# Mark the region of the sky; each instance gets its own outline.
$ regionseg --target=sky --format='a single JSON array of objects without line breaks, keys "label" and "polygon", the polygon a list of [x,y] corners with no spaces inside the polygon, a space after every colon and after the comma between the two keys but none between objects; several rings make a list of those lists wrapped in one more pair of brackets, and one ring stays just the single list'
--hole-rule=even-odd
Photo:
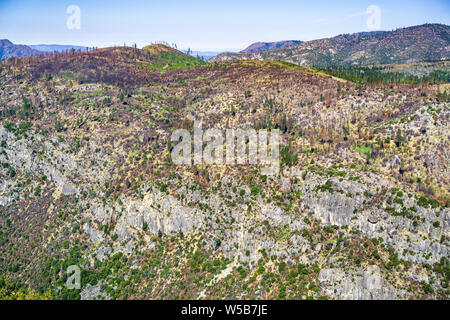
[{"label": "sky", "polygon": [[[305,41],[334,36],[339,34],[378,30],[388,30],[427,23],[441,23],[450,25],[450,0],[407,1],[321,0],[225,0],[220,1],[188,0],[129,1],[103,0],[42,0],[38,1],[0,0],[0,39],[6,38],[17,44],[64,44],[102,47],[135,43],[140,47],[159,41],[177,44],[177,48],[207,51],[238,51],[257,41],[301,40]],[[369,6],[379,8],[367,14],[367,10]],[[74,5],[80,11],[68,10]]]}]

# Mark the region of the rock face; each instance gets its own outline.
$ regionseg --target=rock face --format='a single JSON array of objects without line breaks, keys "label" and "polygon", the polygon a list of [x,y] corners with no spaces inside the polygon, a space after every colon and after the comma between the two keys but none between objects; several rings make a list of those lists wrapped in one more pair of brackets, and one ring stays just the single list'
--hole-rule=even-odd
[{"label": "rock face", "polygon": [[77,193],[77,191],[72,185],[67,183],[63,185],[61,193],[64,195],[73,195]]},{"label": "rock face", "polygon": [[404,299],[409,296],[404,293],[394,289],[390,284],[385,282],[378,266],[369,266],[364,270],[359,270],[353,274],[346,274],[338,269],[322,269],[319,275],[319,281],[327,286],[325,290],[328,294],[336,296],[337,299],[346,300],[381,300]]},{"label": "rock face", "polygon": [[[141,230],[144,228],[154,235],[160,232],[165,234],[188,233],[200,229],[202,225],[201,212],[188,207],[182,206],[179,201],[170,196],[169,197],[159,192],[157,193],[147,194],[142,201],[127,199],[123,200],[124,205],[120,210],[125,213],[117,222],[116,228],[119,240],[126,240],[130,238],[133,230]],[[103,217],[95,216],[101,219]]]},{"label": "rock face", "polygon": [[[99,261],[106,261],[119,252],[132,257],[138,247],[150,250],[156,246],[148,235],[161,235],[170,236],[196,234],[203,234],[204,241],[211,247],[217,246],[214,239],[221,238],[220,251],[232,261],[246,263],[252,268],[256,267],[263,251],[273,257],[282,258],[289,263],[296,263],[294,256],[299,257],[303,263],[326,263],[326,252],[332,252],[336,247],[335,243],[312,245],[302,232],[308,228],[308,223],[297,214],[293,214],[276,205],[267,203],[260,198],[254,199],[253,205],[243,204],[223,212],[228,203],[221,197],[212,193],[207,199],[200,191],[193,191],[188,187],[182,187],[173,195],[161,191],[150,184],[141,187],[145,192],[138,198],[123,195],[117,202],[105,204],[95,199],[89,200],[87,208],[81,212],[84,223],[82,229],[92,244],[92,252]],[[443,237],[449,237],[450,216],[448,208],[439,210],[441,225],[438,229],[433,225],[438,209],[428,209],[417,206],[417,200],[413,197],[402,196],[402,205],[395,205],[394,210],[399,211],[400,207],[417,208],[411,217],[396,216],[367,204],[376,196],[372,186],[394,187],[388,180],[384,180],[372,173],[367,173],[362,182],[335,178],[326,178],[315,173],[307,173],[301,186],[291,182],[291,178],[281,177],[278,181],[283,193],[300,192],[302,200],[298,208],[325,227],[341,228],[341,230],[358,230],[370,239],[378,239],[399,253],[399,257],[413,264],[423,263],[433,264],[449,255],[447,243],[438,242]],[[71,197],[78,195],[92,179],[88,169],[76,168],[78,160],[59,151],[53,144],[46,143],[40,154],[53,154],[52,158],[42,157],[31,151],[33,147],[24,140],[18,140],[6,130],[0,127],[0,138],[8,144],[0,160],[10,162],[15,167],[47,175],[56,186],[55,193],[62,196]],[[340,267],[322,268],[317,276],[322,289],[322,293],[337,299],[401,299],[410,298],[411,294],[385,281],[385,275],[377,264],[348,269]],[[87,286],[81,293],[81,299],[110,298],[97,286]],[[11,201],[5,181],[1,184],[0,205],[6,205]],[[412,281],[430,280],[411,271],[405,276]],[[226,219],[235,221],[220,233],[221,221]],[[202,208],[207,207],[216,217],[211,220]],[[378,201],[381,205],[390,197],[386,192]],[[270,226],[272,235],[264,230],[263,225]],[[111,234],[116,236],[114,241],[107,240]],[[76,169],[78,174],[73,176],[70,171]],[[224,181],[232,181],[232,177],[224,177]],[[412,223],[417,220],[421,222],[417,226]],[[110,230],[105,235],[105,225]],[[75,187],[75,180],[80,187]]]},{"label": "rock face", "polygon": [[[423,263],[432,264],[449,254],[447,245],[436,242],[443,235],[448,236],[448,209],[442,211],[442,228],[436,230],[427,219],[434,214],[431,210],[418,209],[417,216],[426,220],[418,227],[413,227],[409,219],[392,216],[384,211],[364,210],[366,188],[362,183],[332,181],[336,189],[345,188],[349,194],[312,191],[320,184],[319,176],[310,175],[310,179],[305,181],[303,189],[303,207],[312,209],[312,216],[326,226],[339,226],[362,231],[370,238],[379,239],[399,252],[407,248],[408,253],[402,253],[401,257],[413,263]],[[210,242],[212,247],[213,230],[220,227],[213,222],[208,226],[201,211],[192,208],[171,196],[157,190],[144,195],[142,200],[121,198],[122,205],[113,208],[109,207],[102,208],[100,204],[92,204],[90,213],[85,212],[85,216],[100,223],[111,220],[118,215],[113,232],[117,234],[117,240],[131,248],[140,238],[139,234],[143,231],[147,233],[172,235],[177,234],[201,233],[212,234],[204,239]],[[287,261],[295,262],[289,256],[307,253],[310,244],[305,238],[293,235],[289,236],[289,247],[263,234],[256,234],[249,231],[262,222],[267,220],[272,227],[288,230],[292,233],[303,230],[308,226],[280,208],[265,204],[261,202],[257,211],[261,213],[257,216],[247,216],[239,210],[231,210],[230,214],[238,224],[227,230],[221,244],[221,250],[232,260],[239,253],[242,261],[254,266],[261,257],[260,250],[264,250],[273,256],[281,257],[288,253]],[[338,299],[366,300],[370,299],[403,299],[410,298],[411,294],[396,288],[384,280],[385,276],[378,266],[372,265],[365,267],[348,270],[337,268],[322,269],[318,277],[319,282],[324,285],[324,293]],[[332,244],[325,246],[318,244],[313,250],[317,253],[314,258],[310,256],[306,261],[322,261],[319,252],[335,248]],[[86,226],[85,231],[93,242],[98,243],[103,241],[99,231],[95,231]],[[220,199],[212,197],[207,203],[218,208],[224,205]],[[189,195],[198,201],[205,201],[196,193]],[[102,251],[101,256],[115,253],[111,251]],[[413,205],[414,201],[405,199],[408,205]],[[417,234],[428,234],[430,238],[424,238]],[[420,254],[430,252],[428,258]],[[409,276],[414,279],[413,271]]]},{"label": "rock face", "polygon": [[98,283],[98,284],[93,286],[89,284],[86,288],[81,291],[81,300],[111,300],[111,297],[101,289],[102,283]]}]

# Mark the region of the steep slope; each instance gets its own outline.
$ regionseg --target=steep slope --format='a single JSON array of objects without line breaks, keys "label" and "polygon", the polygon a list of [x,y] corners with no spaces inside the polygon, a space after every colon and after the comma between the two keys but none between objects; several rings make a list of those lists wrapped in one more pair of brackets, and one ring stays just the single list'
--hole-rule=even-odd
[{"label": "steep slope", "polygon": [[[240,61],[192,66],[183,62],[186,56],[166,47],[153,47],[141,50],[121,47],[2,62],[0,71],[0,276],[7,276],[41,292],[51,290],[52,296],[63,299],[195,299],[199,298],[234,299],[448,299],[450,274],[449,253],[450,243],[449,178],[449,101],[434,84],[369,86],[347,82],[306,67],[278,61]],[[171,157],[175,142],[170,138],[175,131],[182,128],[192,133],[195,120],[202,120],[203,129],[280,129],[280,174],[266,177],[255,164],[176,165]],[[68,266],[77,266],[82,270],[81,289],[69,289],[66,284]],[[86,80],[76,70],[88,75]]]},{"label": "steep slope", "polygon": [[291,47],[294,45],[302,43],[302,41],[294,40],[285,40],[287,41],[271,42],[257,42],[252,44],[248,47],[240,52],[243,53],[250,53],[261,52],[270,50],[281,49]]},{"label": "steep slope", "polygon": [[335,37],[305,42],[289,48],[256,53],[225,53],[212,58],[210,62],[238,60],[280,60],[302,65],[306,65],[322,67],[354,65],[372,65],[398,63],[408,63],[450,59],[450,26],[438,24],[425,24],[425,25],[403,28],[388,32],[361,33],[341,35]]},{"label": "steep slope", "polygon": [[4,60],[12,57],[16,57],[35,56],[41,54],[41,52],[37,50],[33,49],[28,46],[24,45],[17,45],[6,39],[1,39],[0,42],[0,60]]}]

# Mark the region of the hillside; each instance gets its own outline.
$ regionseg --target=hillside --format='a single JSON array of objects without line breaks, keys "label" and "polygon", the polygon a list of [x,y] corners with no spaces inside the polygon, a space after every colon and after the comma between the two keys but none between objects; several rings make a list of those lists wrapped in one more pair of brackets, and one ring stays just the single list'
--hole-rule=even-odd
[{"label": "hillside", "polygon": [[[142,48],[119,47],[2,61],[0,67],[0,277],[21,282],[32,292],[50,292],[53,298],[69,299],[449,299],[450,266],[449,155],[449,83],[433,78],[419,84],[350,82],[315,69],[279,61],[238,61],[209,64],[160,44]],[[203,129],[214,128],[222,132],[228,128],[280,130],[280,174],[264,175],[259,164],[212,164],[176,165],[171,155],[178,140],[170,139],[174,131],[183,128],[192,134],[196,120],[201,120]],[[66,288],[66,272],[72,264],[82,269],[81,289]],[[399,72],[446,70],[447,65],[398,66]]]},{"label": "hillside", "polygon": [[288,41],[270,42],[257,42],[252,44],[245,49],[240,52],[243,53],[250,53],[261,52],[270,50],[281,49],[291,47],[296,44],[298,44],[302,42],[303,41],[291,40],[286,40]]},{"label": "hillside", "polygon": [[17,45],[6,39],[0,39],[0,60],[4,60],[12,57],[16,57],[35,56],[41,54],[41,52],[37,50],[31,48],[25,45]]},{"label": "hillside", "polygon": [[170,70],[179,69],[204,65],[206,63],[201,60],[190,56],[164,45],[152,45],[139,49],[128,47],[114,47],[98,49],[94,51],[84,52],[69,52],[53,56],[49,59],[40,60],[38,64],[33,68],[30,71],[34,79],[38,79],[44,77],[51,79],[54,77],[61,77],[66,80],[72,80],[81,83],[89,83],[104,82],[124,86],[131,86],[144,81],[152,81],[151,79],[157,77]]},{"label": "hillside", "polygon": [[225,53],[212,58],[210,62],[240,60],[279,60],[297,64],[322,67],[358,65],[372,65],[402,63],[410,63],[450,59],[450,26],[438,24],[426,24],[424,25],[398,29],[394,31],[384,32],[358,33],[341,35],[331,38],[309,41],[287,48],[255,53]]}]

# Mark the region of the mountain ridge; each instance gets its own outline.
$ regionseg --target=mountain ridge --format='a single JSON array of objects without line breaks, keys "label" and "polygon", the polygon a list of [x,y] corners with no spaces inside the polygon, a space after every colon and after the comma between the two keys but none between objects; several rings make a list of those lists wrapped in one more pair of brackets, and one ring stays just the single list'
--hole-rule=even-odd
[{"label": "mountain ridge", "polygon": [[298,40],[283,40],[285,41],[267,42],[256,42],[252,44],[245,49],[239,52],[244,53],[253,53],[266,51],[278,49],[291,47],[294,45],[302,43],[302,41]]},{"label": "mountain ridge", "polygon": [[33,49],[28,46],[19,44],[15,44],[10,41],[11,40],[5,39],[0,39],[0,60],[4,60],[13,57],[19,57],[32,56],[41,54],[41,52],[37,50]]},{"label": "mountain ridge", "polygon": [[370,65],[400,63],[412,63],[436,60],[445,60],[450,58],[450,27],[442,24],[425,24],[404,28],[400,28],[392,31],[346,34],[339,35],[331,38],[326,38],[304,42],[291,47],[256,53],[224,53],[212,58],[210,62],[241,60],[280,60],[301,65],[305,65],[325,67],[343,65]]}]

